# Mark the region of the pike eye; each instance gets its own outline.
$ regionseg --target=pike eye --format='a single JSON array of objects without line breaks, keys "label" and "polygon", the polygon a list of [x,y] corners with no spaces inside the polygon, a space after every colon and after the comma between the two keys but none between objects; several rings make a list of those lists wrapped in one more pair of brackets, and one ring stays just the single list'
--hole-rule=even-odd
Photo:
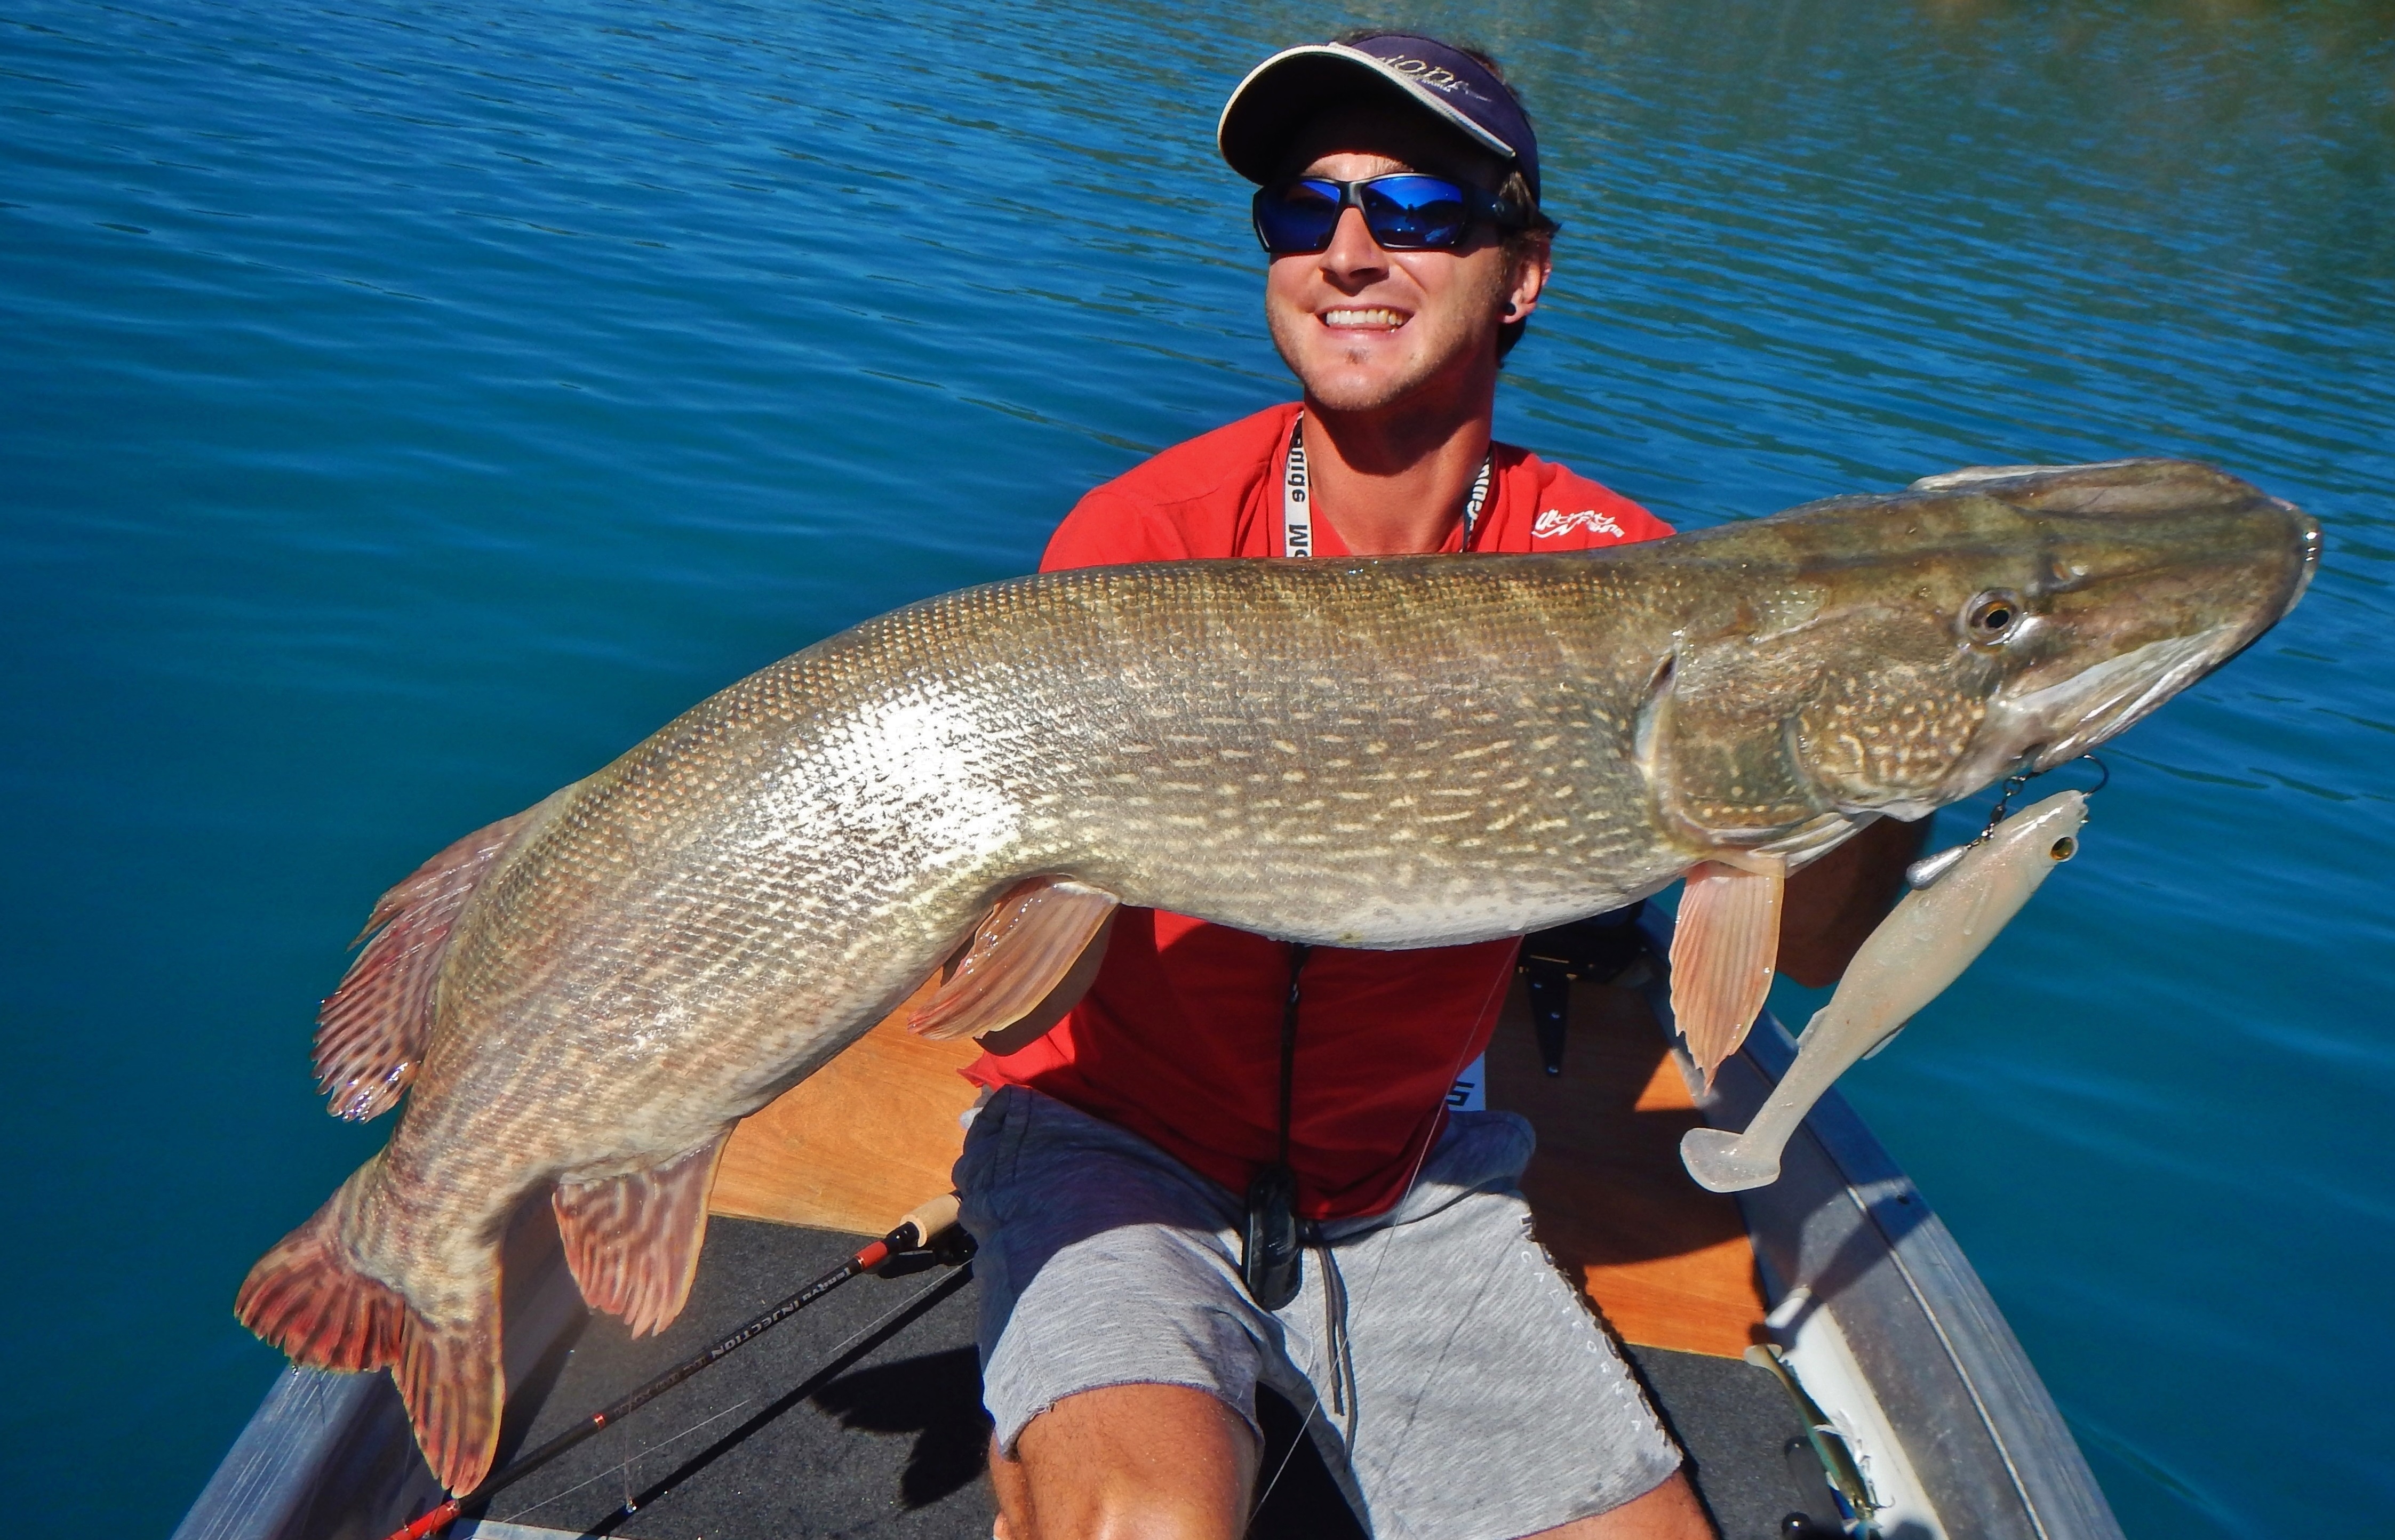
[{"label": "pike eye", "polygon": [[1965,610],[1963,617],[1965,633],[1973,642],[1991,644],[2005,640],[2017,627],[2023,612],[2019,596],[2009,591],[1991,590],[1978,595]]}]

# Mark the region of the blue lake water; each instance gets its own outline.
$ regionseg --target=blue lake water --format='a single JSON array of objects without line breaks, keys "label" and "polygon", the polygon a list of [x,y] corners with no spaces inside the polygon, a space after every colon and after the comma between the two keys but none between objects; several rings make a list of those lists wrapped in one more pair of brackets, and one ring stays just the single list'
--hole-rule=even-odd
[{"label": "blue lake water", "polygon": [[923,594],[1025,571],[1075,495],[1154,450],[1291,393],[1264,336],[1242,186],[1210,151],[1221,97],[1270,47],[1364,20],[1475,35],[1505,59],[1542,126],[1561,290],[1510,367],[1500,430],[1694,527],[1966,464],[2188,454],[2247,475],[2323,520],[2329,557],[2305,607],[2254,651],[2121,741],[2084,848],[1975,970],[1846,1091],[1956,1231],[2022,1337],[2136,1537],[2387,1533],[2395,1498],[2388,1278],[2395,1275],[2395,1035],[2385,1008],[2395,847],[2395,43],[2382,5],[1737,3],[1175,8],[487,0],[482,5],[14,1],[0,12],[0,797],[7,813],[0,1446],[16,1528],[132,1535],[171,1525],[280,1365],[228,1313],[243,1270],[385,1137],[325,1118],[306,1070],[311,1015],[376,894],[446,841],[592,770],[701,695],[840,626]]}]

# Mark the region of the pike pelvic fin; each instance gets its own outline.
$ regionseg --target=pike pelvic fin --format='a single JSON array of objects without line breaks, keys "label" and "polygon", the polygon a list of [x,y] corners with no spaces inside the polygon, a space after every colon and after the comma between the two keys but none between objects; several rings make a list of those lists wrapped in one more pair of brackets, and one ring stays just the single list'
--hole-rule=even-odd
[{"label": "pike pelvic fin", "polygon": [[707,1201],[729,1130],[661,1166],[587,1183],[561,1181],[551,1200],[569,1268],[587,1304],[623,1319],[632,1336],[658,1334],[677,1317],[687,1299],[702,1248],[708,1218]]},{"label": "pike pelvic fin", "polygon": [[320,1093],[328,1096],[333,1115],[350,1121],[369,1120],[394,1106],[420,1064],[432,1022],[434,991],[453,926],[482,878],[547,801],[453,842],[379,899],[358,940],[366,942],[332,994],[321,1004],[314,1044],[314,1065]]},{"label": "pike pelvic fin", "polygon": [[359,1271],[338,1238],[337,1196],[256,1263],[236,1297],[235,1314],[246,1327],[302,1365],[351,1373],[390,1366],[426,1460],[446,1491],[469,1491],[486,1476],[497,1450],[503,1398],[496,1270],[474,1319],[462,1323],[434,1323],[412,1309],[399,1291]]},{"label": "pike pelvic fin", "polygon": [[1678,1027],[1710,1089],[1717,1068],[1740,1046],[1765,1002],[1775,967],[1785,874],[1785,862],[1774,857],[1741,857],[1739,867],[1715,861],[1701,862],[1688,871],[1671,952],[1672,1002]]},{"label": "pike pelvic fin", "polygon": [[966,955],[935,994],[909,1020],[910,1032],[936,1040],[980,1035],[1010,1026],[1032,1011],[1065,979],[1118,902],[1113,895],[1068,879],[1039,877],[1010,888],[975,930]]}]

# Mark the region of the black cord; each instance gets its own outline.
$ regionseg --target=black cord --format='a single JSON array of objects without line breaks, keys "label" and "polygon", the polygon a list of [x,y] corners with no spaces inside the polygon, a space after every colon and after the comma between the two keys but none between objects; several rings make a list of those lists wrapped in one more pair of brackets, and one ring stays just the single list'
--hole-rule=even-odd
[{"label": "black cord", "polygon": [[1291,1150],[1294,1063],[1300,1007],[1302,973],[1310,954],[1310,945],[1300,942],[1291,944],[1291,964],[1281,1039],[1279,1104],[1278,1165],[1288,1167]]}]

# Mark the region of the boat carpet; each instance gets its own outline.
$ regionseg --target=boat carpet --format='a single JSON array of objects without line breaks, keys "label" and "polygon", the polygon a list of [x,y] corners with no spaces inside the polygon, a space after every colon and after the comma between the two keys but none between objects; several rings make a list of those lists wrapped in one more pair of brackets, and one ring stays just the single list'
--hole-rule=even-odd
[{"label": "boat carpet", "polygon": [[[795,1536],[910,1536],[984,1540],[995,1511],[983,1468],[986,1433],[973,1342],[974,1296],[970,1282],[925,1306],[949,1271],[936,1267],[903,1277],[857,1279],[497,1496],[480,1526],[480,1540],[522,1540],[562,1533],[643,1540],[784,1540]],[[721,1218],[712,1228],[689,1308],[663,1336],[632,1342],[612,1319],[594,1319],[569,1346],[528,1426],[509,1428],[508,1454],[535,1445],[710,1343],[846,1257],[861,1241],[852,1234]],[[1640,1372],[1691,1455],[1697,1481],[1727,1540],[1776,1540],[1791,1510],[1826,1511],[1818,1474],[1808,1494],[1785,1451],[1803,1430],[1775,1379],[1737,1360],[1644,1348],[1632,1349]],[[1262,1468],[1281,1471],[1250,1534],[1274,1540],[1332,1540],[1363,1534],[1308,1442],[1286,1461],[1300,1420],[1286,1404],[1267,1404],[1263,1415],[1275,1442]]]}]

